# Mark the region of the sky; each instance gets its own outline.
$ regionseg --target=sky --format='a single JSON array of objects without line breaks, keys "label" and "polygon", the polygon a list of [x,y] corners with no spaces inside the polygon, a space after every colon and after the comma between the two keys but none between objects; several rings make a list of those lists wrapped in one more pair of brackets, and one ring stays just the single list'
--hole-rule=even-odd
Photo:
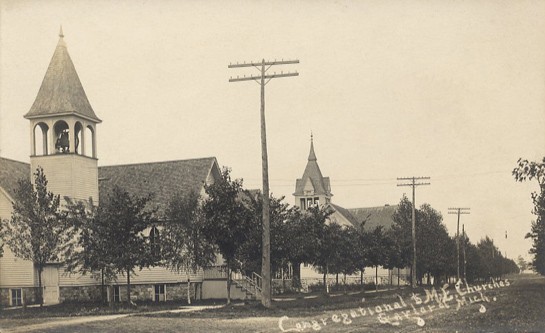
[{"label": "sky", "polygon": [[330,177],[334,203],[347,208],[367,207],[397,204],[404,193],[411,194],[410,187],[398,187],[396,177],[429,176],[431,185],[416,188],[416,206],[427,203],[442,213],[450,235],[456,232],[456,216],[447,214],[449,207],[471,207],[471,214],[460,217],[470,240],[475,243],[488,234],[509,258],[527,254],[532,242],[524,238],[533,219],[530,193],[538,189],[537,183],[516,183],[511,173],[519,157],[538,161],[545,155],[545,1],[276,1],[23,1],[0,0],[0,156],[28,162],[30,153],[28,121],[22,117],[32,105],[58,40],[59,26],[63,27],[67,47],[94,111],[103,121],[97,128],[99,166],[216,156],[220,165],[230,167],[234,177],[243,178],[246,188],[261,188],[260,87],[252,81],[228,83],[229,76],[258,74],[254,68],[228,69],[230,63],[280,59],[299,59],[300,64],[280,66],[271,70],[300,72],[299,77],[277,78],[267,84],[265,94],[270,186],[274,196],[285,196],[288,203],[294,203],[295,179],[302,176],[308,157],[311,131],[322,175]]}]

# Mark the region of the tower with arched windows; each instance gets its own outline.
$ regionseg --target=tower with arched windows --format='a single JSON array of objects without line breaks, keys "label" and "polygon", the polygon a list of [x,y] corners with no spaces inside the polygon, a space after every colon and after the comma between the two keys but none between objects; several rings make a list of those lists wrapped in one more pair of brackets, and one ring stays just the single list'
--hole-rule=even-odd
[{"label": "tower with arched windows", "polygon": [[90,104],[68,52],[61,27],[59,35],[59,40],[35,100],[29,111],[24,117],[30,121],[31,167],[31,173],[40,165],[44,170],[49,182],[48,187],[52,192],[75,199],[86,200],[91,198],[98,203],[98,173],[96,139],[96,125],[101,122],[94,112]]}]

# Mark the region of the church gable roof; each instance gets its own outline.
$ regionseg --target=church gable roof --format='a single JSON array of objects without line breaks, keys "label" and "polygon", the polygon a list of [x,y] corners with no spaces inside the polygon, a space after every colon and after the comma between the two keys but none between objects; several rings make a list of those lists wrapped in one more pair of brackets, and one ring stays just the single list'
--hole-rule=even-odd
[{"label": "church gable roof", "polygon": [[393,220],[393,216],[398,206],[396,205],[384,205],[386,206],[372,207],[347,209],[356,219],[360,225],[365,221],[364,228],[367,230],[372,230],[378,226],[382,226],[386,229],[390,228],[394,222]]},{"label": "church gable roof", "polygon": [[106,166],[99,167],[99,194],[100,198],[106,197],[116,185],[135,195],[145,195],[151,193],[153,194],[152,204],[156,205],[159,209],[159,214],[163,213],[172,197],[177,193],[188,194],[193,191],[199,194],[207,181],[211,173],[219,175],[219,168],[214,157],[205,158],[149,163],[124,165]]},{"label": "church gable roof", "polygon": [[93,111],[68,52],[61,29],[60,38],[43,80],[35,100],[30,110],[25,116],[25,118],[36,118],[53,115],[77,114],[78,115],[96,122],[100,122],[100,120]]},{"label": "church gable roof", "polygon": [[14,198],[15,190],[17,187],[17,183],[19,179],[30,179],[30,164],[13,160],[0,157],[0,186],[12,199]]}]

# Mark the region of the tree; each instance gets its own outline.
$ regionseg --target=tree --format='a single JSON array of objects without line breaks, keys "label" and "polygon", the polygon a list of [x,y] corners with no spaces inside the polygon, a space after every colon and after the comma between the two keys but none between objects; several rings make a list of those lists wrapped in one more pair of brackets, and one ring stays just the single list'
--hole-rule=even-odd
[{"label": "tree", "polygon": [[446,227],[443,223],[442,215],[428,204],[423,204],[417,212],[417,220],[418,222],[416,235],[417,237],[417,256],[418,260],[417,264],[418,280],[422,285],[423,278],[427,275],[427,283],[430,284],[430,276],[433,276],[435,281],[439,281],[441,276],[456,272],[456,249],[454,240],[449,237]]},{"label": "tree", "polygon": [[20,179],[15,190],[12,215],[10,220],[3,220],[2,238],[16,257],[31,261],[33,261],[38,271],[38,298],[40,305],[43,305],[42,273],[47,263],[60,261],[64,252],[74,235],[74,229],[67,224],[60,209],[60,197],[47,190],[47,179],[42,168],[38,167],[34,175],[34,185],[27,179]]},{"label": "tree", "polygon": [[522,273],[529,268],[527,263],[521,255],[519,255],[517,259],[517,264],[520,270],[520,273]]},{"label": "tree", "polygon": [[205,216],[203,227],[203,233],[207,240],[216,246],[226,262],[227,266],[227,304],[230,304],[231,271],[237,269],[237,253],[240,247],[247,239],[252,217],[251,212],[243,203],[241,195],[243,190],[242,185],[242,180],[238,179],[232,180],[230,174],[230,168],[223,168],[221,176],[218,180],[211,185],[206,185],[205,189],[207,196],[204,202],[203,209]]},{"label": "tree", "polygon": [[[392,217],[394,222],[391,228],[401,253],[399,261],[402,267],[407,267],[411,266],[413,254],[412,245],[412,204],[406,196],[403,196],[397,208]],[[417,220],[417,231],[418,229],[418,219]],[[416,216],[418,218],[418,211]]]},{"label": "tree", "polygon": [[341,255],[340,246],[343,241],[342,236],[342,227],[336,223],[325,224],[317,243],[320,245],[318,249],[317,254],[313,261],[313,265],[317,267],[319,271],[323,274],[323,281],[326,293],[330,293],[327,282],[327,274],[338,274],[341,270],[338,264],[342,260]]},{"label": "tree", "polygon": [[290,215],[286,223],[286,239],[288,251],[286,253],[286,259],[292,263],[293,271],[292,283],[294,288],[301,287],[300,278],[300,266],[303,262],[311,264],[315,262],[319,254],[320,246],[320,240],[324,231],[327,219],[332,213],[331,209],[325,206],[319,207],[315,206],[306,210],[302,210],[295,208]]},{"label": "tree", "polygon": [[169,203],[165,213],[167,219],[163,226],[161,240],[162,249],[161,253],[165,266],[179,273],[186,272],[188,284],[187,299],[189,304],[191,304],[190,292],[191,280],[190,282],[189,272],[196,273],[199,268],[208,266],[215,261],[215,249],[212,243],[208,242],[203,235],[203,231],[205,219],[201,204],[200,196],[196,192],[191,192],[185,196],[178,192],[173,196]]},{"label": "tree", "polygon": [[518,159],[518,165],[512,172],[515,180],[520,182],[528,180],[537,180],[540,187],[540,193],[534,192],[531,195],[534,205],[533,214],[537,217],[535,221],[532,221],[531,230],[526,236],[526,238],[532,238],[533,244],[529,252],[533,257],[530,264],[535,271],[542,275],[545,275],[545,156],[541,162],[530,162],[527,160]]},{"label": "tree", "polygon": [[69,247],[66,253],[65,264],[67,272],[77,272],[83,274],[95,274],[99,272],[101,280],[101,297],[103,302],[105,302],[105,280],[112,281],[117,279],[113,263],[112,244],[116,244],[115,235],[111,231],[110,221],[106,220],[99,207],[94,204],[91,198],[87,203],[82,201],[75,201],[70,200],[66,208],[67,213],[66,216],[69,224],[73,226],[77,232],[77,239],[74,246]]},{"label": "tree", "polygon": [[368,249],[367,260],[370,265],[375,267],[375,287],[378,291],[378,266],[385,265],[387,264],[387,259],[386,252],[389,245],[382,226],[378,226],[371,231],[367,233],[367,243]]},{"label": "tree", "polygon": [[142,268],[151,266],[157,263],[157,257],[152,255],[152,249],[154,244],[150,244],[149,239],[143,232],[157,223],[155,216],[156,208],[149,206],[153,195],[149,194],[144,196],[132,195],[117,185],[113,189],[101,203],[98,216],[98,221],[104,224],[107,240],[104,246],[107,248],[108,258],[111,263],[112,269],[118,273],[126,274],[127,278],[127,302],[131,302],[131,292],[130,277],[134,272],[135,268]]},{"label": "tree", "polygon": [[[244,243],[240,247],[237,255],[241,263],[241,269],[246,273],[257,272],[261,270],[262,254],[261,256],[262,240],[262,208],[263,200],[262,195],[259,191],[255,192],[244,191],[243,198],[251,212],[251,226],[247,232],[248,237]],[[271,253],[271,266],[272,270],[277,272],[287,267],[286,253],[289,249],[286,239],[286,232],[285,224],[293,210],[287,203],[283,202],[284,197],[276,198],[272,195],[270,197],[270,213]]]}]

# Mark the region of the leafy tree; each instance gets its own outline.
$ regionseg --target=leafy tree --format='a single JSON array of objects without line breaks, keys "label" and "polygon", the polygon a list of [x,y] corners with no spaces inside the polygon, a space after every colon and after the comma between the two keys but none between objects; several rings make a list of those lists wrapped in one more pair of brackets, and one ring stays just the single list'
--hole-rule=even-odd
[{"label": "leafy tree", "polygon": [[519,255],[517,259],[517,264],[520,270],[520,273],[524,273],[522,272],[528,269],[528,265],[527,263],[521,255]]},{"label": "leafy tree", "polygon": [[[251,210],[251,226],[247,232],[248,237],[238,250],[238,257],[241,263],[242,269],[245,273],[256,272],[261,271],[262,263],[262,208],[263,200],[260,192],[252,193],[248,191],[244,191],[243,197],[247,203],[247,207]],[[279,271],[283,268],[287,267],[286,253],[289,249],[286,239],[286,229],[285,224],[293,210],[287,203],[283,202],[284,197],[276,198],[270,195],[270,225],[271,247],[271,265],[272,271]]]},{"label": "leafy tree", "polygon": [[342,227],[336,223],[331,223],[324,225],[320,238],[318,238],[318,242],[320,245],[313,263],[323,275],[323,280],[326,294],[330,292],[327,283],[327,274],[331,273],[335,274],[340,272],[339,262],[342,260],[341,255],[340,246],[343,241],[342,236]]},{"label": "leafy tree", "polygon": [[289,250],[286,254],[286,259],[292,263],[293,271],[293,281],[292,283],[294,287],[300,287],[300,266],[303,262],[311,264],[315,262],[319,254],[321,245],[319,241],[322,237],[326,223],[327,218],[331,215],[332,211],[325,206],[320,207],[311,207],[306,210],[302,210],[295,208],[290,215],[286,223],[286,237],[287,247]]},{"label": "leafy tree", "polygon": [[158,222],[154,216],[156,208],[150,206],[150,202],[152,198],[151,194],[143,196],[133,195],[116,185],[113,189],[101,203],[100,207],[98,220],[104,227],[108,257],[113,270],[118,273],[126,274],[127,278],[127,299],[130,304],[131,300],[130,296],[131,292],[130,277],[134,272],[135,268],[142,268],[151,266],[157,263],[157,258],[152,255],[152,248],[149,243],[148,236],[145,235],[145,230],[155,225]]},{"label": "leafy tree", "polygon": [[351,275],[357,272],[360,268],[359,264],[360,254],[358,251],[360,249],[359,242],[359,235],[357,229],[349,226],[341,229],[341,241],[338,246],[339,246],[339,260],[336,265],[336,273],[343,273],[343,279],[345,285],[346,283],[346,276]]},{"label": "leafy tree", "polygon": [[428,204],[423,204],[417,212],[417,229],[416,233],[417,239],[417,269],[418,275],[417,279],[422,283],[423,278],[427,275],[427,283],[430,284],[430,276],[434,276],[434,281],[439,281],[441,276],[452,272],[456,273],[456,250],[455,241],[449,237],[446,227],[443,223],[442,215]]},{"label": "leafy tree", "polygon": [[204,186],[207,196],[204,203],[203,209],[205,216],[203,227],[203,233],[207,240],[215,245],[225,260],[227,265],[227,303],[230,304],[231,271],[237,269],[237,254],[241,245],[246,242],[248,235],[248,231],[251,226],[251,211],[246,206],[242,200],[242,180],[238,179],[232,180],[230,174],[230,168],[223,168],[221,176],[218,180],[211,185]]},{"label": "leafy tree", "polygon": [[10,220],[3,220],[2,238],[16,257],[31,261],[33,261],[38,271],[38,283],[39,287],[38,298],[40,305],[43,305],[42,273],[47,263],[60,261],[74,234],[74,229],[67,224],[60,209],[60,197],[47,190],[48,181],[42,168],[38,167],[34,175],[34,186],[29,180],[23,179],[19,180],[15,190],[12,215]]},{"label": "leafy tree", "polygon": [[190,284],[189,271],[196,273],[200,267],[206,267],[215,261],[215,247],[203,237],[203,231],[205,219],[200,200],[200,196],[196,192],[191,192],[185,196],[179,193],[175,194],[170,201],[165,213],[167,219],[163,226],[161,240],[162,249],[161,253],[165,265],[176,272],[180,273],[185,271],[187,275],[188,285],[188,291],[187,295],[188,303],[191,304],[190,291]]},{"label": "leafy tree", "polygon": [[529,252],[533,257],[530,264],[535,271],[542,275],[545,275],[545,156],[541,162],[530,162],[526,160],[518,159],[518,166],[514,169],[512,173],[516,181],[537,180],[540,187],[540,193],[534,192],[531,195],[534,205],[533,213],[537,216],[536,220],[532,222],[531,230],[526,236],[526,238],[532,238],[533,242],[533,245]]},{"label": "leafy tree", "polygon": [[386,265],[388,260],[386,252],[390,244],[387,243],[388,241],[382,226],[378,226],[371,231],[367,233],[367,246],[368,248],[367,261],[371,266],[375,267],[375,287],[378,291],[378,266]]},{"label": "leafy tree", "polygon": [[493,240],[487,236],[485,238],[481,239],[477,245],[482,264],[484,269],[481,273],[481,277],[486,278],[499,278],[502,274],[501,266],[502,258],[501,254],[499,250],[495,245]]},{"label": "leafy tree", "polygon": [[69,201],[66,208],[66,216],[68,223],[74,227],[78,234],[77,239],[75,244],[67,249],[65,261],[66,270],[70,272],[77,272],[83,274],[90,274],[94,275],[99,272],[101,280],[101,296],[103,303],[105,300],[105,280],[114,281],[117,277],[112,263],[114,260],[112,250],[112,245],[116,243],[115,234],[112,234],[110,228],[110,222],[105,219],[99,207],[94,205],[91,198],[88,203],[81,201]]},{"label": "leafy tree", "polygon": [[485,265],[477,247],[477,246],[471,243],[467,240],[465,244],[466,260],[466,280],[469,282],[473,282],[485,277],[488,275],[488,271],[485,267]]},{"label": "leafy tree", "polygon": [[412,267],[411,265],[413,256],[412,241],[412,204],[406,196],[403,196],[397,208],[392,217],[394,222],[391,227],[398,247],[399,247],[401,255],[399,261],[403,267]]}]

